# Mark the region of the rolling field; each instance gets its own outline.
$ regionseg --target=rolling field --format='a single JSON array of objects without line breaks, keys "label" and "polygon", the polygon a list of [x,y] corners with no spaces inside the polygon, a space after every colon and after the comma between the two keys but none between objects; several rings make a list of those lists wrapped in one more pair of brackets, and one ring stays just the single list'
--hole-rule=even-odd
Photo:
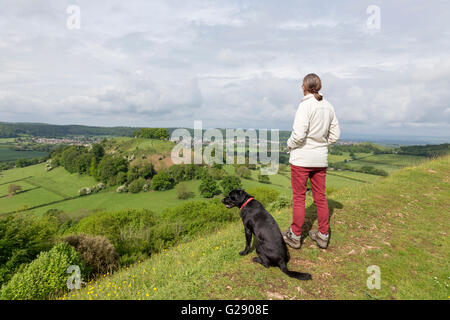
[{"label": "rolling field", "polygon": [[377,168],[382,169],[390,173],[402,168],[413,165],[418,165],[426,159],[424,157],[407,155],[387,154],[380,154],[376,155],[366,154],[362,156],[357,155],[356,157],[357,159],[346,163],[351,167],[373,166]]},{"label": "rolling field", "polygon": [[[64,168],[59,167],[47,173],[44,163],[32,166],[7,170],[0,173],[0,213],[10,212],[27,208],[35,214],[42,214],[51,209],[62,210],[74,216],[86,215],[95,210],[117,210],[131,208],[140,209],[144,208],[159,212],[165,208],[175,206],[185,201],[177,198],[176,190],[143,192],[135,194],[119,194],[115,192],[117,187],[111,187],[94,194],[78,198],[78,190],[84,187],[91,187],[97,183],[93,177],[68,173]],[[379,176],[357,172],[328,170],[327,179],[327,188],[332,191],[355,190],[367,184],[374,183],[383,178]],[[352,165],[364,161],[378,167],[389,168],[391,172],[409,164],[413,165],[422,162],[422,157],[391,155],[377,155],[357,154],[362,160],[353,161]],[[258,170],[251,170],[251,179],[242,179],[243,188],[248,190],[257,187],[263,186],[275,189],[287,197],[291,197],[290,174],[289,170],[269,177],[271,184],[260,183],[257,179]],[[157,148],[158,152],[169,146],[166,142],[150,141],[139,141],[143,139],[115,138],[121,150],[139,150]],[[198,189],[200,184],[199,180],[183,182],[193,194],[193,199],[202,199]],[[22,192],[12,196],[8,196],[8,186],[12,183],[22,186]],[[348,159],[349,155],[337,156],[330,155],[330,162],[343,159]],[[224,168],[227,174],[234,174],[234,166],[225,164]]]},{"label": "rolling field", "polygon": [[15,160],[23,158],[23,159],[40,158],[45,156],[49,153],[48,152],[36,151],[18,151],[8,148],[10,147],[1,146],[0,144],[0,162],[7,161],[15,161]]}]

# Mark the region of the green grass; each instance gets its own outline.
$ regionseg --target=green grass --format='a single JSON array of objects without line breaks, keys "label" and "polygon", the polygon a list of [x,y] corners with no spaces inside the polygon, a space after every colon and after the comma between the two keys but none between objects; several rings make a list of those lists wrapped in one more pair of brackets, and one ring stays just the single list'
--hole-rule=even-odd
[{"label": "green grass", "polygon": [[194,193],[194,197],[184,200],[177,199],[176,189],[164,191],[158,191],[142,192],[134,194],[130,193],[115,193],[116,187],[112,187],[98,193],[70,200],[33,210],[33,212],[40,214],[44,213],[50,209],[57,209],[70,213],[73,218],[80,215],[86,215],[96,210],[117,210],[133,208],[140,209],[149,209],[156,212],[162,211],[162,209],[175,206],[189,200],[196,200],[204,199],[199,195],[198,188],[200,184],[199,180],[184,182],[188,190]]},{"label": "green grass", "polygon": [[[50,172],[46,172],[44,164],[7,170],[0,173],[0,196],[7,194],[7,188],[10,183],[23,184],[24,190],[40,187],[40,191],[34,190],[11,197],[0,198],[0,213],[13,211],[17,209],[26,207],[30,208],[47,203],[49,204],[29,211],[40,215],[50,209],[62,210],[74,216],[86,215],[96,210],[114,210],[132,208],[140,209],[145,208],[158,212],[167,207],[178,205],[184,201],[177,198],[176,189],[160,192],[155,192],[132,194],[119,194],[115,192],[116,187],[112,187],[95,194],[83,197],[70,199],[78,195],[78,190],[84,187],[90,187],[97,183],[92,177],[84,175],[70,174],[61,167],[56,168]],[[330,170],[327,176],[327,188],[335,190],[354,190],[368,183],[373,183],[383,178],[379,176],[355,172]],[[250,170],[252,179],[242,179],[243,188],[248,189],[263,186],[275,189],[284,195],[290,197],[292,192],[290,185],[290,172],[281,172],[276,175],[269,176],[271,184],[264,184],[257,181],[258,170]],[[172,146],[171,142],[147,139],[115,138],[117,144],[121,150],[133,150],[137,145],[139,150],[155,148],[160,152]],[[387,155],[372,156],[368,154],[357,154],[358,157],[375,157],[386,162],[392,157],[392,163],[398,163],[407,164],[408,159],[415,163],[419,161],[418,157]],[[184,182],[188,188],[194,195],[194,199],[202,199],[198,191],[199,181]],[[229,174],[234,174],[235,170],[232,165],[225,165],[224,170]],[[70,198],[64,202],[52,203],[65,198]]]},{"label": "green grass", "polygon": [[367,154],[363,156],[357,156],[355,160],[348,162],[349,167],[353,167],[372,166],[378,169],[382,169],[390,173],[407,166],[416,165],[426,160],[426,158],[420,156],[400,155],[394,154],[390,154],[368,155]]},{"label": "green grass", "polygon": [[0,198],[0,203],[1,213],[11,212],[45,204],[51,202],[58,201],[64,199],[64,198],[52,192],[42,188],[37,188],[29,191],[17,194],[11,197],[6,197]]},{"label": "green grass", "polygon": [[[19,181],[11,183],[22,187],[21,193],[22,192],[26,191],[36,188],[35,186],[25,181]],[[0,197],[3,197],[8,195],[9,193],[8,189],[10,184],[2,184],[4,185],[0,185]]]},{"label": "green grass", "polygon": [[36,151],[17,151],[13,149],[10,149],[10,146],[1,146],[0,144],[0,162],[7,161],[14,161],[21,158],[26,159],[36,158],[40,158],[45,156],[48,155],[48,152]]},{"label": "green grass", "polygon": [[[232,223],[216,233],[196,239],[165,251],[137,264],[101,278],[82,289],[61,298],[82,299],[291,299],[448,299],[450,280],[450,239],[447,234],[450,227],[450,213],[447,202],[450,197],[449,178],[449,156],[396,172],[389,177],[353,190],[344,190],[334,193],[329,203],[332,210],[330,247],[326,250],[320,250],[307,238],[301,250],[291,250],[290,269],[312,273],[313,281],[303,282],[287,277],[276,268],[267,269],[252,262],[255,251],[242,258],[238,253],[244,246],[244,234],[241,222]],[[377,264],[381,270],[381,290],[369,290],[366,286],[367,275],[366,268]],[[287,209],[272,213],[283,231],[291,222],[291,210]],[[315,224],[316,214],[308,196],[307,221]]]},{"label": "green grass", "polygon": [[174,146],[174,143],[169,141],[152,139],[140,138],[117,137],[111,140],[115,147],[115,149],[128,153],[138,150],[139,151],[145,151],[146,154],[161,154],[170,153],[170,152]]}]

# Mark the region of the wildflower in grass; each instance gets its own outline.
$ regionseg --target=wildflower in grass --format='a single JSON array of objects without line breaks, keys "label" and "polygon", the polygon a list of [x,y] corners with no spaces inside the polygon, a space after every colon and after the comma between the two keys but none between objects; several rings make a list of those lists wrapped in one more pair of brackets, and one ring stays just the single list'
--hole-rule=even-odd
[{"label": "wildflower in grass", "polygon": [[155,287],[152,289],[155,291],[157,291],[157,288]]},{"label": "wildflower in grass", "polygon": [[146,293],[146,297],[149,297],[149,295],[150,294]]}]

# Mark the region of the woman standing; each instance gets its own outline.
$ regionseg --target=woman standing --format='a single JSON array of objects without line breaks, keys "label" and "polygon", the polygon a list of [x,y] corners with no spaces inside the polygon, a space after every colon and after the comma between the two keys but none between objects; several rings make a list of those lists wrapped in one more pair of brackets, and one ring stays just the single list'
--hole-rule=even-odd
[{"label": "woman standing", "polygon": [[326,171],[328,164],[328,146],[336,142],[341,134],[333,106],[318,93],[322,87],[320,78],[315,74],[309,74],[304,78],[302,87],[304,96],[297,110],[293,126],[293,131],[287,142],[290,151],[291,177],[291,183],[293,191],[293,221],[289,230],[283,234],[286,243],[292,247],[297,249],[301,247],[302,229],[305,217],[305,200],[307,188],[307,180],[310,178],[314,202],[317,208],[318,224],[318,230],[309,232],[309,236],[321,248],[327,248],[329,237],[329,212],[325,192]]}]

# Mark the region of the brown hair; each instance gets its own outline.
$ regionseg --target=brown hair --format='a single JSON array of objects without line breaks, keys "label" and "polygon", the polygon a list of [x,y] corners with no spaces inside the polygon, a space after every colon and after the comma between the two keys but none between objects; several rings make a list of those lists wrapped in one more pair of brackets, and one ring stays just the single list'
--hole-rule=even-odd
[{"label": "brown hair", "polygon": [[318,93],[321,89],[322,88],[321,79],[315,74],[311,73],[311,74],[306,75],[303,80],[303,82],[304,90],[312,94],[313,94],[316,99],[316,100],[321,101],[324,97]]}]

